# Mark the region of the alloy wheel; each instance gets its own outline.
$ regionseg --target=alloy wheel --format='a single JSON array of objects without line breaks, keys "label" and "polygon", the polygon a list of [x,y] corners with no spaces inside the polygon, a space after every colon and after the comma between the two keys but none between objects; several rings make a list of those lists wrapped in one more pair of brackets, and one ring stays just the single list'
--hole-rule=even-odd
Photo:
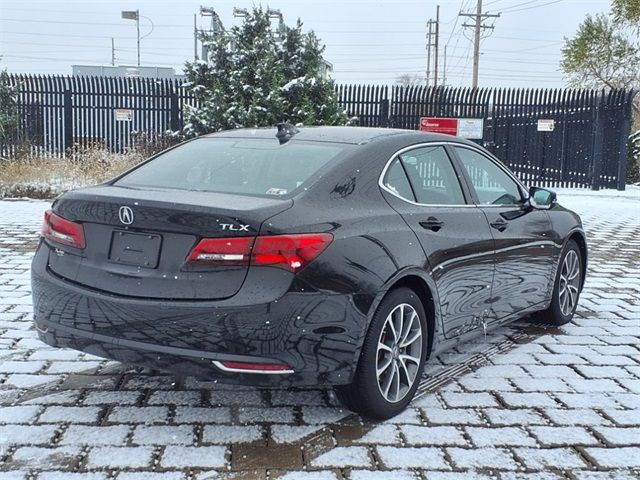
[{"label": "alloy wheel", "polygon": [[383,397],[390,403],[397,403],[405,397],[416,381],[418,375],[422,354],[423,343],[422,338],[422,325],[418,314],[412,306],[405,302],[396,306],[387,316],[379,337],[377,352],[376,371],[378,387]]},{"label": "alloy wheel", "polygon": [[561,312],[564,316],[569,316],[573,311],[577,302],[579,293],[580,275],[580,268],[578,255],[575,250],[569,250],[564,259],[560,275],[559,294],[559,304]]}]

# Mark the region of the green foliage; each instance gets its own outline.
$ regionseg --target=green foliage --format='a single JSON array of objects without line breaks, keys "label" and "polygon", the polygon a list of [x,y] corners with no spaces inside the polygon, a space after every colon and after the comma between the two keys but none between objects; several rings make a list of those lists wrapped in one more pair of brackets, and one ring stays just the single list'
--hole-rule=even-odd
[{"label": "green foliage", "polygon": [[636,87],[640,85],[640,43],[637,38],[626,34],[625,30],[614,20],[602,13],[595,16],[589,16],[580,24],[577,34],[572,38],[567,40],[562,50],[563,58],[561,65],[563,70],[569,75],[571,82],[574,86],[598,88],[604,87],[615,88],[623,88]]},{"label": "green foliage", "polygon": [[19,117],[17,107],[17,88],[10,83],[8,74],[5,70],[0,72],[0,144],[10,143],[11,141],[16,139],[19,125]]},{"label": "green foliage", "polygon": [[[567,75],[572,86],[582,88],[629,88],[640,89],[640,0],[612,0],[611,12],[607,14],[590,15],[581,23],[575,36],[565,40],[565,45],[562,51],[563,58],[561,64],[562,69]],[[627,182],[634,182],[638,180],[638,158],[630,153],[627,174]],[[637,95],[633,108],[636,123],[640,123],[640,111]]]},{"label": "green foliage", "polygon": [[636,30],[640,30],[640,1],[636,0],[613,0],[612,13],[615,21],[619,24],[628,24],[632,26],[635,25]]},{"label": "green foliage", "polygon": [[325,65],[322,56],[324,48],[313,32],[304,34],[300,20],[293,28],[284,26],[274,33],[267,12],[260,7],[254,7],[241,25],[233,27],[222,35],[204,37],[203,41],[208,45],[209,61],[188,63],[186,67],[187,82],[185,86],[196,99],[199,107],[187,107],[185,130],[186,135],[196,135],[232,128],[270,126],[282,121],[315,125],[347,124],[348,118],[338,103],[333,81],[324,77],[323,72]]}]

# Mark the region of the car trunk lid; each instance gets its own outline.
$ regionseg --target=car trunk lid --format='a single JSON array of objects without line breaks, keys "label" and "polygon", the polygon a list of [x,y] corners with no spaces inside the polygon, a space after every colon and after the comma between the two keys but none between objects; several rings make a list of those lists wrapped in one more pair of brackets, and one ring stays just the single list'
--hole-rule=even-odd
[{"label": "car trunk lid", "polygon": [[186,262],[190,253],[201,238],[220,238],[255,237],[266,219],[291,207],[293,200],[196,191],[141,189],[105,185],[68,193],[54,203],[53,209],[56,215],[83,225],[86,245],[82,250],[55,245],[50,254],[49,268],[58,275],[74,282],[112,294],[145,298],[209,300],[227,298],[236,294],[242,286],[248,269],[248,265],[199,265]]}]

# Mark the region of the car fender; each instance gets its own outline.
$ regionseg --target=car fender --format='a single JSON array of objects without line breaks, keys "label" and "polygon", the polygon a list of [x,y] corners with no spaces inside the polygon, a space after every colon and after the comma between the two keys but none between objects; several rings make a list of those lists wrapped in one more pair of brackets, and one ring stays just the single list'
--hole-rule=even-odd
[{"label": "car fender", "polygon": [[404,278],[413,277],[418,277],[424,282],[431,293],[433,301],[434,313],[434,331],[433,338],[429,338],[432,350],[439,341],[442,330],[442,322],[440,310],[440,303],[436,285],[429,267],[424,268],[415,266],[408,266],[399,270],[393,275],[387,279],[372,302],[368,314],[368,324],[369,324],[383,299],[394,286],[401,282]]},{"label": "car fender", "polygon": [[[588,264],[588,253],[587,240],[586,235],[584,231],[581,227],[576,226],[567,232],[563,239],[562,247],[561,252],[563,251],[570,239],[575,234],[580,236],[584,244],[585,248],[582,252],[583,273],[581,285],[581,289],[584,286]],[[556,260],[554,280],[554,282],[557,274],[557,270],[559,267],[559,260],[560,256],[559,254]]]}]

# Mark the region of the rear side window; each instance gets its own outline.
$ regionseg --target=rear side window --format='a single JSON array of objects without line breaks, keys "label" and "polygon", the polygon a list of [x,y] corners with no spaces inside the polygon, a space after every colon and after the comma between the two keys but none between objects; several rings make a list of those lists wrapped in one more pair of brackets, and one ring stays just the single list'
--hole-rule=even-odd
[{"label": "rear side window", "polygon": [[458,178],[444,147],[440,146],[422,147],[411,150],[400,155],[400,159],[409,179],[418,203],[433,205],[462,205],[466,202]]},{"label": "rear side window", "polygon": [[391,164],[388,169],[384,180],[384,184],[386,188],[402,198],[415,202],[415,197],[413,193],[409,182],[399,159],[396,158]]},{"label": "rear side window", "polygon": [[281,196],[290,194],[308,181],[321,168],[344,151],[345,146],[341,145],[304,142],[291,142],[281,145],[277,140],[249,139],[225,139],[203,138],[186,143],[163,154],[141,166],[117,181],[116,185],[123,186],[163,188],[240,194]]}]

